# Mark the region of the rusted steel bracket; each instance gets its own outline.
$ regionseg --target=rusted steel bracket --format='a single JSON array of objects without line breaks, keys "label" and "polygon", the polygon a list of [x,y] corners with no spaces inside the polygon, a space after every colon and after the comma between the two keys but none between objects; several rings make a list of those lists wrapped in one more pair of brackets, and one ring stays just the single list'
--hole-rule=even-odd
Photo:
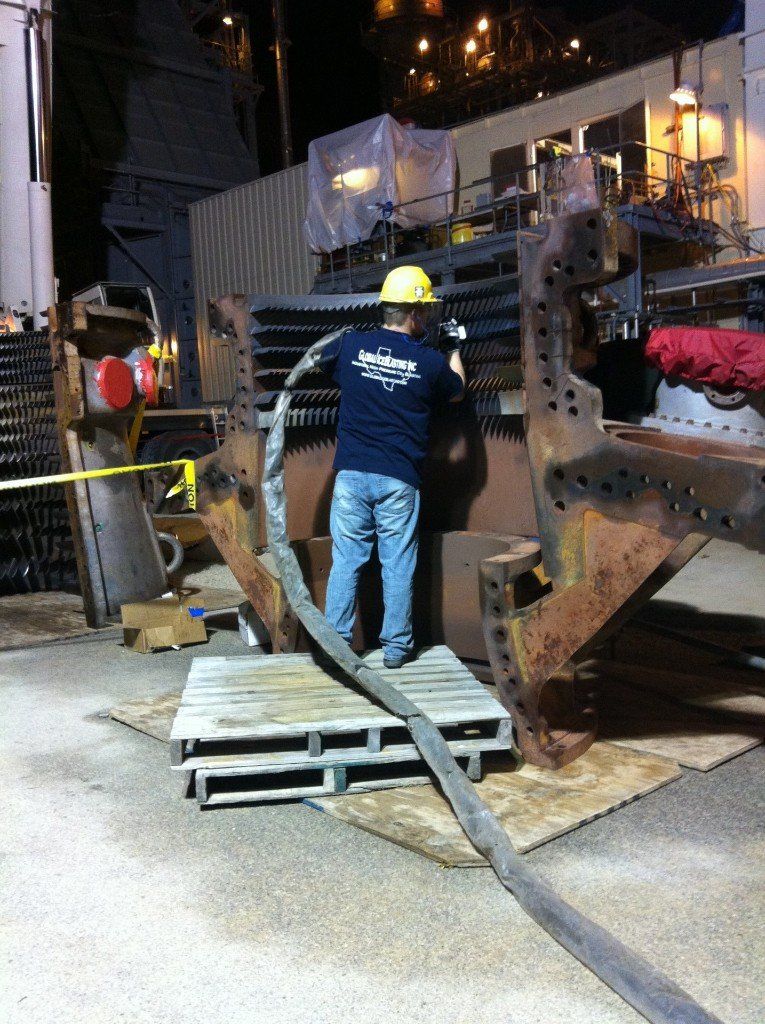
[{"label": "rusted steel bracket", "polygon": [[226,425],[226,439],[220,449],[196,462],[198,485],[197,508],[206,529],[269,632],[275,653],[294,650],[297,639],[298,623],[286,600],[278,573],[263,551],[266,545],[265,524],[261,519],[260,482],[263,465],[263,436],[258,427],[254,401],[254,383],[250,340],[248,332],[248,305],[243,295],[222,297],[211,305],[211,324],[213,335],[228,341],[234,347],[236,370],[236,394]]},{"label": "rusted steel bracket", "polygon": [[546,223],[543,232],[526,233],[520,240],[522,350],[527,399],[526,434],[546,584],[519,596],[533,566],[530,552],[516,552],[482,563],[483,629],[496,681],[516,723],[519,746],[527,761],[556,769],[577,757],[595,740],[595,711],[575,693],[568,662],[601,640],[660,585],[667,572],[671,574],[710,536],[726,537],[761,551],[765,545],[765,457],[753,449],[603,421],[601,392],[573,372],[583,361],[582,294],[616,279],[635,265],[635,234],[606,208],[571,214]]}]

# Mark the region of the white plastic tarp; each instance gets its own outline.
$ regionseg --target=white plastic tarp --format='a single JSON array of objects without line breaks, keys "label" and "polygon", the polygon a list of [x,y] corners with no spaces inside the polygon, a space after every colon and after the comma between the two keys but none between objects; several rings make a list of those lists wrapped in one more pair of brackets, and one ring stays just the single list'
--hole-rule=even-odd
[{"label": "white plastic tarp", "polygon": [[329,252],[369,238],[376,224],[383,219],[387,203],[391,220],[401,227],[408,228],[435,223],[444,219],[452,212],[456,172],[456,157],[452,137],[447,131],[404,128],[387,114],[312,141],[309,147],[309,203],[304,226],[307,241],[313,252]]}]

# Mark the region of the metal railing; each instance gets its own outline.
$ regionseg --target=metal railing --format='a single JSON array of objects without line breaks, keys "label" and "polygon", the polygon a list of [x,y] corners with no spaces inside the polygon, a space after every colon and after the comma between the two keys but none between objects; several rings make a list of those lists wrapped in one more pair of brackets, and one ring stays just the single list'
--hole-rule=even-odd
[{"label": "metal railing", "polygon": [[[374,236],[326,255],[324,272],[333,283],[341,274],[352,291],[354,268],[392,262],[404,256],[416,257],[418,253],[443,249],[447,267],[451,264],[453,250],[467,241],[532,227],[570,207],[572,190],[568,171],[579,163],[592,167],[592,205],[603,202],[622,207],[630,204],[650,206],[658,222],[670,222],[690,240],[707,240],[721,227],[720,209],[730,206],[729,186],[704,187],[713,165],[697,162],[637,141],[529,164],[508,174],[483,177],[454,190],[434,193],[398,204],[379,204],[380,218]],[[444,218],[415,228],[403,228],[396,222],[406,218],[406,211],[424,202],[444,201]],[[725,233],[739,248],[746,246],[746,238]],[[586,184],[583,174],[579,188]]]}]

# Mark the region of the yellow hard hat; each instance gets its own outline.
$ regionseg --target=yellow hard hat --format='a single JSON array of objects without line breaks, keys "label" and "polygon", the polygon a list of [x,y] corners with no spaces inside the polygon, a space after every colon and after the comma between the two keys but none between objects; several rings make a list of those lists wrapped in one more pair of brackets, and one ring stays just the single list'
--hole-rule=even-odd
[{"label": "yellow hard hat", "polygon": [[401,266],[390,271],[385,280],[378,300],[383,303],[402,304],[431,303],[439,301],[433,293],[431,281],[421,268],[413,266]]}]

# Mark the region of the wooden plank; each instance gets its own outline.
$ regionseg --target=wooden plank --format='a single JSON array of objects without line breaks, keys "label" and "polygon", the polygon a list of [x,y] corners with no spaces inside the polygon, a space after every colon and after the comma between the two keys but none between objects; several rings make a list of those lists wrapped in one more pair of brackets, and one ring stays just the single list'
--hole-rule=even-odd
[{"label": "wooden plank", "polygon": [[109,713],[109,717],[157,739],[169,744],[172,723],[181,699],[181,694],[177,691],[169,691],[164,693],[128,701],[111,709]]},{"label": "wooden plank", "polygon": [[[392,765],[381,759],[353,764],[342,764],[323,768],[321,783],[317,781],[316,765],[269,767],[256,770],[250,769],[233,770],[225,772],[200,769],[195,772],[197,801],[204,806],[251,803],[310,798],[323,794],[356,794],[389,789],[393,787],[427,785],[432,781],[427,769],[420,760],[408,760]],[[481,754],[475,753],[468,758],[460,758],[459,762],[472,778],[480,779],[481,770]],[[284,782],[279,784],[280,775],[284,777]],[[305,784],[301,784],[301,774],[305,779]]]},{"label": "wooden plank", "polygon": [[694,674],[615,661],[600,660],[592,663],[593,667],[606,681],[611,678],[643,689],[652,691],[671,700],[678,701],[712,713],[722,713],[729,717],[759,718],[765,727],[765,675],[755,672],[739,673],[736,679],[731,679],[729,674],[722,672],[718,675]]},{"label": "wooden plank", "polygon": [[[313,758],[308,754],[307,750],[259,752],[255,755],[246,753],[208,754],[188,754],[172,768],[183,771],[204,770],[212,772],[220,770],[224,774],[247,774],[279,768],[301,768],[332,767],[350,764],[359,765],[365,763],[395,763],[416,760],[421,757],[415,744],[401,744],[374,754],[365,747],[352,747],[324,750]],[[499,749],[496,740],[487,738],[449,741],[448,745],[455,757],[466,757],[483,753],[495,752]]]},{"label": "wooden plank", "polygon": [[0,597],[0,650],[23,648],[29,645],[70,638],[103,631],[89,628],[86,623],[81,595],[59,592],[40,592]]},{"label": "wooden plank", "polygon": [[707,771],[759,745],[765,736],[765,724],[759,721],[745,722],[703,712],[686,704],[668,700],[656,693],[646,691],[618,681],[611,677],[604,677],[599,684],[598,709],[600,738],[630,749],[660,755],[687,767]]},{"label": "wooden plank", "polygon": [[[555,773],[528,765],[517,767],[508,757],[491,767],[487,761],[485,779],[476,785],[480,795],[502,823],[517,850],[522,854],[612,811],[680,777],[680,769],[665,759],[620,748],[611,744],[598,742],[582,757]],[[435,787],[426,786],[340,797],[311,797],[306,803],[344,821],[446,865],[463,867],[482,866],[487,863],[465,837],[449,806]]]}]

